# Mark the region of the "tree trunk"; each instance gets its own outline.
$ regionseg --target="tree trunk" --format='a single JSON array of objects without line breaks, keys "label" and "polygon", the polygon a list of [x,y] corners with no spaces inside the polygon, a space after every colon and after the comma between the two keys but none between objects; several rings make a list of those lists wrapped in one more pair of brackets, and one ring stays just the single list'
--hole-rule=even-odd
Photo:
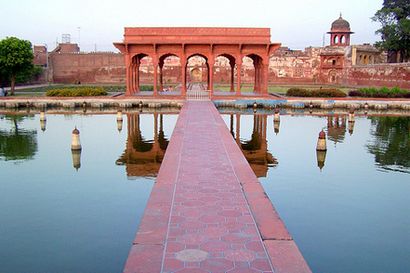
[{"label": "tree trunk", "polygon": [[409,51],[405,49],[404,48],[402,53],[403,55],[403,62],[409,62],[410,57],[409,55]]},{"label": "tree trunk", "polygon": [[14,95],[15,87],[15,82],[16,80],[14,75],[12,76],[11,77],[11,94],[9,94],[13,96]]},{"label": "tree trunk", "polygon": [[14,116],[13,120],[15,128],[15,133],[17,136],[18,132],[18,125],[17,120]]}]

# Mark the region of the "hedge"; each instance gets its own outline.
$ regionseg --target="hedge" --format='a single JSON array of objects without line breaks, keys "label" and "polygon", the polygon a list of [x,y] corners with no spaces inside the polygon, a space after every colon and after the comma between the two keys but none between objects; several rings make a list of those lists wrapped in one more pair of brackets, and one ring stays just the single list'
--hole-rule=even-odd
[{"label": "hedge", "polygon": [[302,97],[346,97],[347,95],[342,91],[338,89],[332,88],[323,88],[311,90],[306,89],[302,88],[289,88],[286,94],[287,96]]},{"label": "hedge", "polygon": [[141,85],[140,87],[140,91],[153,91],[153,86],[151,85]]},{"label": "hedge", "polygon": [[103,87],[89,87],[83,86],[85,87],[79,87],[61,88],[51,89],[46,92],[46,96],[65,97],[74,97],[93,96],[103,96],[107,95],[107,93],[104,89]]},{"label": "hedge", "polygon": [[349,96],[356,97],[354,96],[361,97],[365,97],[386,98],[410,98],[410,91],[396,87],[390,89],[386,87],[381,87],[383,88],[362,88],[357,90],[353,90],[349,92]]}]

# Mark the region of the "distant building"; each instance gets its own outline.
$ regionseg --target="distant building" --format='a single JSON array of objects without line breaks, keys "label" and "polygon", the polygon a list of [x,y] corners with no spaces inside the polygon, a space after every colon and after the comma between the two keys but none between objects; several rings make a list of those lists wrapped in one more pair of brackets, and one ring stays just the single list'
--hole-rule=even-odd
[{"label": "distant building", "polygon": [[[356,45],[351,45],[351,35],[355,33],[351,31],[349,22],[341,16],[332,22],[329,33],[330,37],[329,45],[322,47],[308,47],[303,50],[293,50],[287,47],[281,47],[270,56],[268,78],[270,84],[331,84],[377,86],[397,86],[410,88],[410,64],[387,64],[387,53],[382,52],[370,44]],[[104,52],[81,53],[78,45],[73,43],[61,43],[53,51],[48,53],[46,46],[34,46],[34,63],[47,68],[49,81],[59,83],[104,83],[121,84],[125,83],[125,66],[123,57],[120,53]],[[170,56],[164,60],[164,68],[163,72],[164,82],[168,84],[181,83],[181,63],[178,57]],[[230,82],[231,68],[228,58],[219,57],[215,60],[214,71],[214,83],[224,84]],[[200,81],[206,79],[206,64],[200,56],[190,58],[187,68],[190,72],[186,74],[189,80]],[[141,59],[140,74],[142,83],[152,83],[153,73],[152,60],[148,57]],[[244,84],[253,82],[255,76],[253,63],[250,58],[243,58],[241,77]]]},{"label": "distant building", "polygon": [[333,46],[349,46],[350,44],[350,35],[354,33],[355,32],[351,32],[349,22],[342,18],[342,16],[340,13],[340,17],[332,23],[330,32],[327,33],[331,35],[330,38],[330,45]]}]

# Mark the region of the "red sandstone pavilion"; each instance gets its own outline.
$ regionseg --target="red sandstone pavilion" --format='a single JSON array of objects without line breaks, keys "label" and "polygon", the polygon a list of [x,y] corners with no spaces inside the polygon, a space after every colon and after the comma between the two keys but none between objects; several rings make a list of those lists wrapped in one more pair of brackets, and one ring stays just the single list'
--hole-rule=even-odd
[{"label": "red sandstone pavilion", "polygon": [[[158,91],[163,89],[163,80],[162,73],[165,59],[171,56],[179,57],[181,64],[181,76],[182,82],[181,95],[185,97],[187,89],[187,66],[189,58],[199,56],[205,59],[207,70],[207,88],[213,95],[213,80],[215,59],[220,56],[227,57],[231,70],[230,81],[231,85],[230,90],[237,95],[241,95],[241,68],[243,58],[248,57],[252,59],[255,70],[254,89],[254,94],[267,95],[268,91],[268,77],[269,59],[273,52],[280,47],[280,43],[270,43],[270,28],[194,28],[190,27],[184,28],[150,28],[125,27],[124,42],[114,44],[123,54],[125,58],[126,74],[126,95],[133,95],[140,92],[140,69],[141,59],[145,57],[151,57],[154,66],[153,77],[153,86],[154,96],[158,96]],[[235,80],[235,66],[236,68],[236,89],[234,84]]]}]

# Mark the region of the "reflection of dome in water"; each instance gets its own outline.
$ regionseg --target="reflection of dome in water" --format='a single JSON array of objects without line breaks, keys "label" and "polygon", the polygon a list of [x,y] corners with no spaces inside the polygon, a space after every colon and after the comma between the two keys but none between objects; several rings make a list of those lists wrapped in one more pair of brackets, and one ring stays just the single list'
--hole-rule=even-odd
[{"label": "reflection of dome in water", "polygon": [[342,18],[342,15],[340,15],[340,17],[332,23],[331,27],[331,31],[338,30],[343,30],[350,31],[350,26],[349,22]]}]

